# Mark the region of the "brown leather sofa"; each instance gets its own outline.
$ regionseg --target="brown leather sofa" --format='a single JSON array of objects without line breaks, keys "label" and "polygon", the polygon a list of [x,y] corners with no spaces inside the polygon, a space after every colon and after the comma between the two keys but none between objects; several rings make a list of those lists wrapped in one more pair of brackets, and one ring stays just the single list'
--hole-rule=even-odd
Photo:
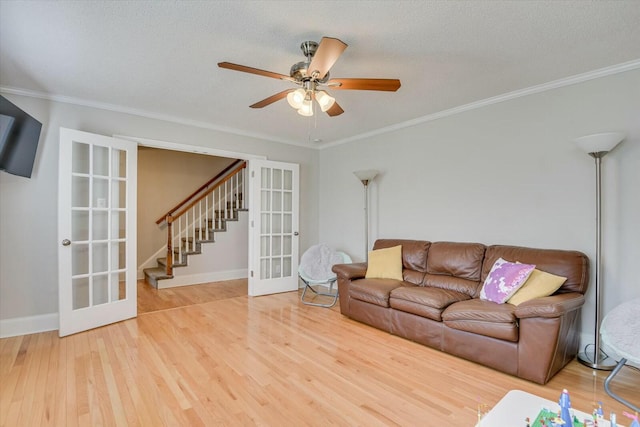
[{"label": "brown leather sofa", "polygon": [[[537,249],[502,245],[487,246],[477,243],[433,242],[414,240],[397,240],[386,239],[375,241],[374,250],[402,245],[403,281],[391,279],[365,279],[367,263],[334,265],[333,271],[337,274],[341,314],[391,333],[524,379],[544,384],[577,355],[579,343],[579,317],[589,279],[588,258],[583,253],[575,251]],[[507,303],[499,304],[478,299],[483,283],[495,261],[501,257],[507,261],[535,264],[537,269],[568,278],[552,296],[533,299],[516,306]]]}]

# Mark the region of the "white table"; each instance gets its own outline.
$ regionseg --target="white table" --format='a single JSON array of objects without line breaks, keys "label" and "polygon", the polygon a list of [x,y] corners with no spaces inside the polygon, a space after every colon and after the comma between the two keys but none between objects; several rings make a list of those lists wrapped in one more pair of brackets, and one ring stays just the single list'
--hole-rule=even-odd
[{"label": "white table", "polygon": [[[520,390],[511,390],[483,417],[477,427],[526,427],[525,419],[529,417],[532,425],[542,408],[546,408],[552,411],[557,411],[559,407],[558,401],[554,402]],[[586,419],[593,420],[592,415],[578,410],[572,409],[572,414],[576,415],[580,421]],[[598,427],[610,427],[611,423],[607,420],[598,421]],[[617,414],[618,421],[617,426],[622,427],[620,423],[622,414]],[[560,397],[561,390],[558,390],[558,397]]]},{"label": "white table", "polygon": [[613,379],[627,362],[640,366],[640,299],[635,299],[619,305],[609,312],[605,317],[602,323],[601,328],[602,341],[607,350],[612,350],[619,358],[618,364],[604,382],[605,391],[612,397],[637,412],[640,412],[640,407],[622,398],[611,391],[610,384]]}]

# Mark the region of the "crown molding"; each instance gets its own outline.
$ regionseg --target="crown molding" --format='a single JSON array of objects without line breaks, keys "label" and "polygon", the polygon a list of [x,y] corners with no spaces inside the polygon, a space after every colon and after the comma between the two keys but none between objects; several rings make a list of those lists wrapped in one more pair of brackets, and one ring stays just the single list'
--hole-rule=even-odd
[{"label": "crown molding", "polygon": [[640,59],[620,64],[560,79],[546,83],[510,92],[438,112],[400,123],[324,144],[318,149],[323,149],[391,132],[447,117],[464,112],[494,104],[522,97],[568,86],[599,78],[617,74],[633,70],[640,68]]},{"label": "crown molding", "polygon": [[319,150],[403,129],[475,109],[522,97],[547,91],[633,70],[640,68],[640,59],[627,62],[560,79],[534,86],[510,92],[438,112],[400,123],[315,146],[267,135],[190,119],[112,104],[59,95],[4,86],[0,86],[0,92],[93,108],[128,114],[221,132],[235,135]]},{"label": "crown molding", "polygon": [[140,109],[137,109],[119,105],[105,103],[73,97],[23,89],[6,86],[0,86],[0,93],[4,93],[21,96],[29,97],[74,105],[121,113],[127,114],[189,126],[227,133],[230,134],[278,143],[300,146],[310,148],[305,144],[263,134],[245,131],[245,130],[217,125],[212,123],[189,119],[176,116],[162,114]]}]

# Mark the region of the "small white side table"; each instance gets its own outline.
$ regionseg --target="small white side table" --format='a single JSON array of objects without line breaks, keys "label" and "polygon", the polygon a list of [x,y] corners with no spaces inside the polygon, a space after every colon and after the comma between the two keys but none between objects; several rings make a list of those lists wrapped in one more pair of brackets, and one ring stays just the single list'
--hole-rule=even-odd
[{"label": "small white side table", "polygon": [[605,316],[600,329],[603,343],[606,347],[615,353],[620,357],[617,365],[604,382],[604,388],[608,395],[627,406],[636,412],[640,412],[640,408],[611,391],[610,384],[613,379],[627,362],[638,365],[640,364],[640,299],[635,299],[619,305],[612,310]]}]

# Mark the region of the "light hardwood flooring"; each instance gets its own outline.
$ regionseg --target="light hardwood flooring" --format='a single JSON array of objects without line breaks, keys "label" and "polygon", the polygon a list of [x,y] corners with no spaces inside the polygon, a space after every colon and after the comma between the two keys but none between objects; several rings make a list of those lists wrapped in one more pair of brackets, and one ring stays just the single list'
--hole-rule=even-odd
[{"label": "light hardwood flooring", "polygon": [[[0,340],[0,425],[5,426],[280,426],[389,426],[473,426],[477,420],[478,403],[492,406],[510,389],[520,389],[556,401],[563,387],[570,390],[573,407],[590,412],[596,401],[602,401],[606,412],[621,413],[625,408],[605,394],[602,383],[607,373],[590,370],[574,361],[544,386],[521,380],[386,333],[343,317],[337,308],[327,309],[302,305],[296,292],[253,298],[247,298],[246,294],[199,303],[197,297],[181,296],[186,305],[140,314],[137,318],[60,339],[55,331]],[[640,372],[624,367],[616,388],[626,398],[637,402],[640,395]],[[193,293],[202,291],[190,286]]]}]

